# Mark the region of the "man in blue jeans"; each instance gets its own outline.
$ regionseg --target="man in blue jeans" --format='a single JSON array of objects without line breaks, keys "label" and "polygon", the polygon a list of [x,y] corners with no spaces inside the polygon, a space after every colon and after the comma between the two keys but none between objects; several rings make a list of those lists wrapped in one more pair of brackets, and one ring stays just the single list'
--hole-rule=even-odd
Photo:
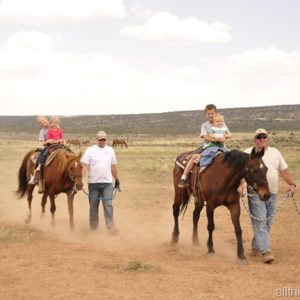
[{"label": "man in blue jeans", "polygon": [[113,207],[112,203],[113,193],[113,176],[115,179],[115,187],[119,187],[120,185],[118,178],[116,163],[116,157],[114,149],[111,147],[106,145],[106,133],[103,131],[99,131],[96,136],[97,140],[96,144],[87,148],[81,160],[83,167],[83,176],[88,172],[88,178],[89,198],[90,210],[89,217],[90,227],[93,231],[98,228],[99,220],[99,203],[101,199],[107,228],[110,234],[115,234],[119,231],[115,226],[113,215]]},{"label": "man in blue jeans", "polygon": [[[269,145],[270,141],[268,132],[264,129],[260,128],[255,131],[254,140],[255,148],[260,152],[264,147],[264,155],[262,158],[266,166],[268,167],[267,178],[271,193],[271,197],[267,202],[261,201],[257,193],[250,187],[248,187],[248,200],[250,213],[257,219],[251,218],[254,235],[252,242],[252,255],[259,256],[263,256],[263,263],[271,263],[275,258],[271,250],[271,245],[269,233],[270,232],[274,214],[276,207],[276,199],[278,191],[278,172],[288,185],[286,190],[294,195],[296,186],[288,169],[288,165],[277,148],[271,147]],[[245,150],[245,152],[250,153],[252,147]],[[238,191],[242,193],[242,186],[240,186]]]}]

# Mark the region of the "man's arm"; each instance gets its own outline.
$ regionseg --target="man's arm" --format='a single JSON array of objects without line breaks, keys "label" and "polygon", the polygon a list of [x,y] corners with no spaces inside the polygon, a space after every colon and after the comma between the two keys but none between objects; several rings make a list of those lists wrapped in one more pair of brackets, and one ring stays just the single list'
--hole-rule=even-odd
[{"label": "man's arm", "polygon": [[83,168],[82,169],[82,174],[83,178],[87,173],[88,171],[88,165],[84,163],[82,163]]},{"label": "man's arm", "polygon": [[289,171],[287,167],[286,169],[285,169],[281,171],[279,171],[279,172],[284,180],[288,185],[288,191],[292,192],[294,195],[296,188],[296,184],[295,184]]},{"label": "man's arm", "polygon": [[114,164],[112,165],[111,166],[111,170],[112,174],[115,179],[119,179],[118,178],[117,168],[115,164]]}]

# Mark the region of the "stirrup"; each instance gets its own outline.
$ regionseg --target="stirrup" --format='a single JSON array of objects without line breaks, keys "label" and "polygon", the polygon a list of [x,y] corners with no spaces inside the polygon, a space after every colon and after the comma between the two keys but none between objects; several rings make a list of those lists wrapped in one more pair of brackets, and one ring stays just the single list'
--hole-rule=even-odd
[{"label": "stirrup", "polygon": [[28,184],[33,185],[35,185],[37,183],[36,179],[34,175],[31,175],[30,180],[29,179]]}]

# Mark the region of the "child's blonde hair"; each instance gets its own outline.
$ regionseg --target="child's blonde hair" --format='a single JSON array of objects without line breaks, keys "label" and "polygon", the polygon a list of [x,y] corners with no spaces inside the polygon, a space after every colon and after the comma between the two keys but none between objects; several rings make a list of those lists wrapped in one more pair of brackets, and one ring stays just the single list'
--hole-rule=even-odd
[{"label": "child's blonde hair", "polygon": [[224,121],[224,116],[219,113],[216,113],[213,117],[213,121],[216,119],[220,119]]},{"label": "child's blonde hair", "polygon": [[40,115],[38,117],[37,115],[36,122],[38,124],[40,124],[43,120],[44,122],[44,120],[48,122],[48,118],[44,116]]},{"label": "child's blonde hair", "polygon": [[56,116],[52,116],[50,119],[50,124],[53,123],[58,123],[56,124],[60,125],[60,118]]}]

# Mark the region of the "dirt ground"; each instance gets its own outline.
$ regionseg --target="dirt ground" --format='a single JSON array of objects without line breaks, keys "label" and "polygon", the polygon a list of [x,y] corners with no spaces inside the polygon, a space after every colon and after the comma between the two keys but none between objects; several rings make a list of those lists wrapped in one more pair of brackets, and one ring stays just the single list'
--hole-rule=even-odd
[{"label": "dirt ground", "polygon": [[[244,243],[248,264],[239,265],[236,255],[236,242],[228,211],[223,207],[216,209],[214,240],[216,254],[207,255],[206,241],[207,237],[205,211],[202,212],[199,226],[200,246],[194,247],[191,240],[192,230],[192,201],[184,218],[180,220],[181,235],[178,246],[173,248],[169,246],[173,226],[172,207],[173,193],[170,169],[170,184],[161,184],[159,180],[141,180],[131,172],[120,170],[122,192],[117,195],[114,203],[116,224],[120,231],[118,236],[111,236],[107,234],[104,224],[102,207],[100,211],[100,231],[90,232],[88,225],[88,204],[87,197],[82,191],[75,196],[75,230],[71,232],[68,226],[67,202],[65,195],[59,195],[56,200],[57,205],[56,224],[52,227],[48,203],[46,216],[41,220],[40,213],[40,195],[36,193],[33,200],[33,216],[31,225],[25,225],[24,220],[27,213],[27,199],[17,199],[13,192],[17,186],[17,171],[23,155],[0,157],[0,177],[1,187],[0,210],[0,293],[2,299],[162,299],[275,299],[283,288],[293,288],[298,290],[300,297],[300,229],[300,220],[290,199],[276,217],[271,236],[276,261],[271,265],[263,264],[260,258],[254,258],[249,256],[252,233],[249,217],[243,207],[241,218]],[[283,186],[278,200],[282,199]]]}]

